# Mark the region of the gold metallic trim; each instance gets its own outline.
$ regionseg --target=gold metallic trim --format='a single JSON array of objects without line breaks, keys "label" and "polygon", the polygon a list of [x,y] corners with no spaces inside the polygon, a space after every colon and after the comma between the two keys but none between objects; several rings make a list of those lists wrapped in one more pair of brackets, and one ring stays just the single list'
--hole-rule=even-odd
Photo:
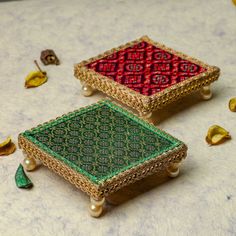
[{"label": "gold metallic trim", "polygon": [[156,173],[165,169],[173,163],[178,163],[182,161],[186,156],[187,152],[187,147],[183,144],[171,150],[160,155],[155,158],[148,160],[143,163],[133,167],[125,171],[120,173],[112,178],[100,183],[97,185],[93,183],[87,178],[83,175],[77,172],[52,156],[42,150],[30,141],[25,138],[20,134],[18,138],[19,147],[25,151],[28,156],[40,160],[43,164],[56,173],[61,176],[75,186],[94,198],[99,199],[117,191],[121,188],[133,183],[150,175]]},{"label": "gold metallic trim", "polygon": [[[159,109],[172,102],[195,91],[199,90],[203,87],[208,85],[217,80],[220,74],[220,69],[215,66],[211,66],[196,59],[167,47],[165,45],[155,42],[146,36],[141,37],[141,38],[112,49],[105,52],[82,62],[74,66],[74,73],[75,77],[93,88],[97,89],[142,113],[152,112],[153,111]],[[192,62],[206,68],[206,72],[204,72],[172,86],[158,93],[154,94],[150,96],[143,95],[125,86],[114,81],[107,77],[100,74],[91,69],[87,69],[85,65],[92,62],[102,58],[122,49],[129,47],[142,41],[145,41],[171,53],[176,55],[184,59]]]}]

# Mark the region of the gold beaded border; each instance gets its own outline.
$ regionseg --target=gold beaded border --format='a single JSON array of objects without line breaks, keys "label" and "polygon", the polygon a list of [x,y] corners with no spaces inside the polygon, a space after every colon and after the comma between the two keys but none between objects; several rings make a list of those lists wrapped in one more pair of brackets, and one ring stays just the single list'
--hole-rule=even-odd
[{"label": "gold beaded border", "polygon": [[[143,37],[107,51],[95,57],[83,61],[79,63],[74,66],[74,73],[75,77],[95,89],[97,89],[131,107],[137,110],[141,113],[151,112],[155,110],[159,109],[172,102],[180,98],[200,89],[205,86],[209,85],[216,80],[217,80],[220,74],[220,69],[215,66],[211,66],[195,58],[189,56],[183,53],[167,47],[164,45],[159,43],[152,40],[147,36],[143,36]],[[194,76],[186,80],[172,86],[162,91],[151,96],[146,96],[139,93],[125,86],[114,81],[107,77],[100,74],[91,69],[86,68],[86,64],[90,63],[118,51],[134,45],[135,44],[140,42],[145,41],[151,44],[169,52],[203,67],[206,68],[206,71],[196,76]]]},{"label": "gold beaded border", "polygon": [[148,176],[159,172],[164,170],[174,163],[179,163],[184,159],[186,158],[187,152],[187,145],[183,144],[179,146],[160,155],[143,163],[133,167],[126,171],[122,172],[116,176],[103,182],[99,187],[100,193],[101,191],[101,196],[107,196],[130,184],[131,184]]},{"label": "gold beaded border", "polygon": [[32,157],[37,160],[40,160],[43,164],[56,173],[61,176],[75,186],[95,198],[97,198],[100,194],[98,190],[98,186],[90,181],[83,175],[77,172],[65,164],[61,161],[48,154],[48,153],[42,150],[36,145],[21,135],[19,135],[18,138],[18,143],[20,148],[26,153],[28,157]]},{"label": "gold beaded border", "polygon": [[184,144],[179,145],[179,146],[160,155],[155,158],[148,160],[121,173],[101,183],[97,184],[92,183],[90,180],[83,175],[77,172],[57,159],[42,150],[30,141],[21,135],[19,135],[18,140],[19,147],[25,151],[28,156],[40,160],[43,164],[56,173],[61,176],[75,186],[94,198],[99,199],[109,195],[128,185],[167,168],[173,163],[179,163],[186,157],[187,153],[187,146]]}]

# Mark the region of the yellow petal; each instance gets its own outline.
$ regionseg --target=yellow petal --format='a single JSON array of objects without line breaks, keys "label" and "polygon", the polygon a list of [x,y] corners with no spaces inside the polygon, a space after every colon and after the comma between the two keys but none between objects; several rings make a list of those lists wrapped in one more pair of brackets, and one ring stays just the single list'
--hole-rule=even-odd
[{"label": "yellow petal", "polygon": [[232,0],[232,1],[236,6],[236,0]]},{"label": "yellow petal", "polygon": [[11,142],[11,138],[9,136],[4,142],[0,143],[0,148],[1,148],[7,145]]},{"label": "yellow petal", "polygon": [[235,97],[231,99],[230,98],[229,104],[229,108],[232,112],[236,112],[236,97]]},{"label": "yellow petal", "polygon": [[4,142],[0,143],[0,156],[3,155],[8,155],[12,153],[16,150],[16,147],[14,143],[13,144],[10,137],[8,137]]},{"label": "yellow petal", "polygon": [[47,79],[46,72],[36,71],[32,71],[34,72],[30,72],[25,79],[25,86],[26,88],[37,87],[41,85],[47,81]]},{"label": "yellow petal", "polygon": [[216,145],[221,143],[227,139],[230,139],[231,137],[228,131],[221,127],[217,125],[214,125],[209,128],[207,133],[206,140],[208,143],[208,144],[212,145]]}]

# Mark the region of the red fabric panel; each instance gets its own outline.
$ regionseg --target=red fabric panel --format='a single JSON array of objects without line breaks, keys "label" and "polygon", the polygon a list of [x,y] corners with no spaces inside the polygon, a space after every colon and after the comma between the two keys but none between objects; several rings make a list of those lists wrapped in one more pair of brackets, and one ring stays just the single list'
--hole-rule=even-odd
[{"label": "red fabric panel", "polygon": [[183,59],[177,56],[143,41],[125,49],[121,50],[103,58],[87,64],[88,68],[92,69],[101,74],[140,93],[141,94],[149,96],[161,91],[175,84],[206,71],[206,69],[189,61]]}]

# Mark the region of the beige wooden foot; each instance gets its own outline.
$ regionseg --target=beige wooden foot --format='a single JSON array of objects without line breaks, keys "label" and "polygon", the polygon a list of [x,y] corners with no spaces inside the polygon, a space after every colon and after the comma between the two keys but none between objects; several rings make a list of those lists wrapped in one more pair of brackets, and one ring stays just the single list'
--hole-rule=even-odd
[{"label": "beige wooden foot", "polygon": [[104,202],[105,202],[105,198],[100,198],[102,199],[97,200],[91,197],[90,196],[90,201],[89,212],[92,217],[96,217],[96,218],[100,216],[102,214]]},{"label": "beige wooden foot", "polygon": [[87,85],[84,83],[82,86],[82,94],[86,97],[87,97],[91,96],[94,92],[94,90],[91,86]]},{"label": "beige wooden foot", "polygon": [[212,98],[212,93],[210,87],[210,85],[206,86],[204,86],[201,90],[200,92],[202,97],[204,100],[208,100]]},{"label": "beige wooden foot", "polygon": [[178,176],[180,171],[179,168],[181,164],[181,162],[177,163],[171,163],[171,165],[167,167],[167,168],[166,170],[169,177],[174,178]]},{"label": "beige wooden foot", "polygon": [[25,157],[24,161],[23,159],[23,164],[24,168],[28,171],[32,171],[35,170],[36,166],[36,160],[32,157],[28,156],[24,151],[23,153]]}]

